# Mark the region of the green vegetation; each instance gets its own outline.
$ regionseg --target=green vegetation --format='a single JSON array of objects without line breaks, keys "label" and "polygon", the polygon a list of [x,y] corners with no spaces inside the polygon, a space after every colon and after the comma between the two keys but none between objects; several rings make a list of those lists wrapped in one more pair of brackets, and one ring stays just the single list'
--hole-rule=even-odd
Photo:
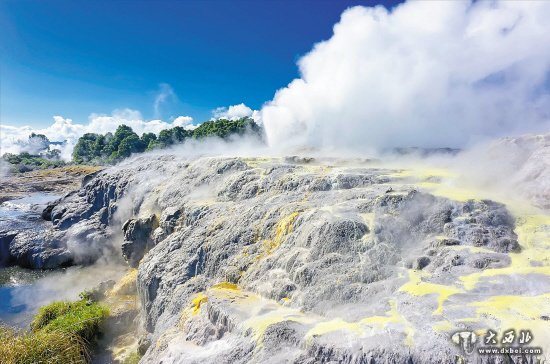
[{"label": "green vegetation", "polygon": [[45,157],[38,155],[33,155],[27,152],[19,154],[6,153],[2,157],[5,161],[14,166],[14,169],[21,172],[38,169],[45,169],[59,167],[65,165],[65,162],[59,159],[58,151],[56,150],[57,153],[51,153],[50,155],[56,157],[52,158]]},{"label": "green vegetation", "polygon": [[91,133],[87,133],[80,137],[73,150],[73,161],[76,163],[98,163],[98,164],[115,162],[129,156],[133,153],[140,153],[144,151],[151,139],[151,133],[147,133],[141,138],[129,127],[125,125],[120,125],[115,132],[115,134],[108,133],[104,135]]},{"label": "green vegetation", "polygon": [[90,302],[87,297],[75,302],[68,302],[64,301],[56,302],[41,308],[31,324],[31,328],[34,332],[41,330],[48,332],[55,332],[59,331],[74,334],[82,338],[87,341],[93,340],[95,335],[100,331],[100,326],[103,320],[108,314],[107,308],[95,302]]},{"label": "green vegetation", "polygon": [[258,125],[250,118],[243,118],[236,120],[231,120],[221,119],[204,122],[193,131],[193,137],[198,138],[202,138],[210,136],[216,136],[222,138],[226,138],[233,134],[240,135],[244,134],[247,130],[251,132],[259,134],[260,131]]},{"label": "green vegetation", "polygon": [[0,363],[7,364],[29,364],[42,363],[46,364],[63,363],[85,363],[89,362],[89,354],[86,348],[86,343],[77,336],[68,334],[61,332],[29,332],[19,333],[12,329],[0,326]]},{"label": "green vegetation", "polygon": [[27,332],[19,332],[6,327],[0,327],[0,363],[7,364],[48,363],[86,363],[90,361],[90,350],[96,338],[101,332],[101,324],[108,315],[108,309],[99,303],[91,301],[89,295],[85,294],[77,302],[55,302],[41,308],[31,324],[31,330]]},{"label": "green vegetation", "polygon": [[[145,133],[140,137],[129,126],[120,125],[114,133],[99,134],[93,133],[87,133],[80,137],[73,150],[72,163],[77,164],[86,164],[99,165],[115,163],[134,154],[155,149],[166,148],[175,144],[182,143],[188,139],[201,139],[212,136],[227,139],[234,135],[242,135],[248,132],[255,135],[261,135],[260,127],[250,118],[242,118],[237,120],[218,119],[205,122],[201,124],[194,130],[188,130],[179,126],[161,131],[158,136],[153,133]],[[39,169],[45,169],[59,167],[67,164],[60,159],[60,150],[49,148],[51,143],[45,135],[32,133],[27,142],[21,144],[24,150],[30,150],[19,154],[6,153],[2,156],[3,160],[10,164],[13,171],[24,172]]]},{"label": "green vegetation", "polygon": [[162,130],[159,134],[158,138],[150,143],[147,148],[149,150],[156,148],[164,148],[174,144],[181,143],[185,141],[188,138],[193,136],[193,132],[177,126],[175,128]]},{"label": "green vegetation", "polygon": [[26,142],[19,142],[23,152],[19,154],[5,153],[2,157],[3,160],[11,165],[13,170],[21,172],[24,172],[37,169],[45,169],[59,167],[65,164],[60,158],[60,151],[57,149],[50,149],[49,147],[51,143],[45,135],[39,134],[31,133]]},{"label": "green vegetation", "polygon": [[242,118],[237,120],[231,120],[221,119],[208,121],[193,130],[187,130],[179,126],[161,131],[158,136],[152,133],[145,133],[140,137],[129,127],[125,125],[120,125],[114,134],[108,133],[104,135],[91,133],[84,134],[78,141],[73,151],[73,162],[78,163],[94,163],[98,164],[113,163],[128,157],[132,154],[160,148],[165,148],[175,144],[182,143],[189,138],[200,139],[210,136],[215,136],[226,139],[232,135],[242,135],[247,131],[260,135],[260,127],[250,118]]}]

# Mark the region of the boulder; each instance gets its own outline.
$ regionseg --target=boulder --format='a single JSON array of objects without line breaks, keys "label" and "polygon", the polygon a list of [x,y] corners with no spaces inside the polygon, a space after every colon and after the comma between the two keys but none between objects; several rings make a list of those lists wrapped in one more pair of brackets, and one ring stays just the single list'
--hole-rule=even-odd
[{"label": "boulder", "polygon": [[14,237],[10,244],[9,249],[10,261],[22,267],[36,269],[52,269],[72,265],[73,257],[64,243],[55,239],[40,231],[29,230],[20,232]]},{"label": "boulder", "polygon": [[52,212],[55,207],[59,204],[60,200],[56,200],[48,204],[44,209],[41,214],[42,219],[46,220],[47,221],[52,221]]}]

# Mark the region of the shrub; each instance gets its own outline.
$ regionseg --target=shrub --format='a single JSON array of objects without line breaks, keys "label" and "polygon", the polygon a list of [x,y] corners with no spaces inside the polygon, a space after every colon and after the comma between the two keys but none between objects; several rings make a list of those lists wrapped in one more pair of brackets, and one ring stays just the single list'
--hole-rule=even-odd
[{"label": "shrub", "polygon": [[12,165],[15,171],[26,171],[38,169],[44,169],[60,167],[66,164],[62,161],[57,159],[48,159],[38,155],[32,155],[26,152],[24,152],[18,155],[9,153],[5,153],[2,157],[5,161]]}]

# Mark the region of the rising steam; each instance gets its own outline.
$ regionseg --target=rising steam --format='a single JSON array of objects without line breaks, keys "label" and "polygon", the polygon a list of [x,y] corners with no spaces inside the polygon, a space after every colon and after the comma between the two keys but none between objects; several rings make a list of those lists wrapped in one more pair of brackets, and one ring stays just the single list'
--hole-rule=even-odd
[{"label": "rising steam", "polygon": [[339,23],[334,26],[334,34],[329,40],[316,44],[312,51],[298,61],[301,78],[293,80],[287,87],[277,91],[273,100],[263,107],[261,115],[269,143],[273,145],[306,145],[326,148],[364,150],[367,146],[381,148],[409,146],[436,147],[458,147],[481,139],[548,129],[550,104],[548,77],[550,70],[550,22],[545,14],[550,13],[550,2],[490,2],[448,1],[444,2],[407,2],[390,11],[380,6],[374,8],[354,7],[344,12]]}]

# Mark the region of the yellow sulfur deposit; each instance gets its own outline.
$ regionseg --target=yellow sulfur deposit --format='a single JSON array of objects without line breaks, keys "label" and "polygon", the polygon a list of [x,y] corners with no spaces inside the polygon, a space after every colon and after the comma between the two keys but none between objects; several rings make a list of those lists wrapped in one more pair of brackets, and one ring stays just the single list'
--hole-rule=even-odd
[{"label": "yellow sulfur deposit", "polygon": [[422,278],[428,278],[429,274],[414,270],[409,270],[409,281],[399,288],[399,292],[405,292],[415,296],[421,296],[433,294],[438,294],[437,303],[437,309],[432,313],[435,315],[439,315],[443,313],[443,304],[450,296],[461,292],[461,290],[455,287],[440,284],[436,284],[423,281]]},{"label": "yellow sulfur deposit", "polygon": [[338,318],[327,321],[322,321],[315,324],[306,334],[306,339],[309,340],[314,337],[337,331],[346,331],[361,336],[368,336],[372,332],[372,328],[381,329],[387,328],[391,324],[400,326],[405,336],[405,344],[411,346],[413,343],[414,329],[410,323],[405,319],[397,309],[395,300],[389,300],[390,307],[385,316],[374,316],[366,317],[358,321],[351,322]]},{"label": "yellow sulfur deposit", "polygon": [[293,224],[299,213],[295,212],[280,220],[276,227],[275,232],[273,239],[269,240],[264,240],[263,245],[265,253],[264,254],[265,256],[270,255],[273,251],[277,249],[283,241],[284,237],[288,234],[292,232]]},{"label": "yellow sulfur deposit", "polygon": [[238,286],[235,284],[227,282],[221,282],[211,287],[214,289],[224,289],[235,290],[239,290]]},{"label": "yellow sulfur deposit", "polygon": [[542,215],[528,215],[517,218],[517,226],[515,230],[518,236],[518,240],[522,249],[520,253],[510,253],[511,263],[508,267],[492,269],[487,269],[480,272],[471,274],[460,278],[466,290],[470,290],[474,288],[480,279],[502,275],[519,275],[538,274],[550,277],[550,217]]},{"label": "yellow sulfur deposit", "polygon": [[[522,289],[507,294],[503,282],[507,279],[525,279],[527,283],[534,276],[550,279],[550,217],[532,209],[522,209],[509,202],[507,207],[516,219],[516,233],[522,251],[509,253],[511,264],[503,268],[476,269],[467,265],[459,266],[448,275],[442,275],[435,269],[432,274],[422,270],[399,269],[398,277],[405,283],[388,293],[387,304],[383,310],[378,311],[378,305],[366,307],[362,314],[343,316],[330,310],[326,315],[300,311],[300,291],[293,295],[291,300],[286,297],[275,300],[264,298],[258,293],[244,291],[234,283],[221,282],[196,295],[187,309],[186,319],[193,320],[193,315],[204,315],[200,307],[208,302],[209,310],[220,310],[232,324],[231,329],[239,331],[256,342],[256,350],[261,350],[270,326],[288,322],[302,326],[306,346],[315,342],[319,336],[328,335],[337,339],[367,341],[373,337],[388,332],[395,333],[410,347],[422,342],[435,331],[445,335],[459,329],[469,329],[482,336],[487,329],[501,331],[508,328],[529,329],[541,340],[550,336],[550,326],[546,320],[550,313],[550,292],[545,292],[543,283],[537,278],[531,283],[538,288],[538,283],[542,287],[537,295],[521,295]],[[443,170],[424,169],[419,171],[403,170],[388,176],[403,179],[407,187],[426,189],[433,194],[459,201],[493,197],[477,191],[457,186],[453,175]],[[243,248],[239,259],[246,259],[247,265],[242,269],[247,270],[277,250],[287,240],[304,205],[298,204],[297,211],[282,217],[275,225],[270,239],[260,240],[267,220],[280,213],[279,207],[266,212],[262,221],[257,223],[257,233],[252,244]],[[447,236],[434,236],[439,250],[453,256],[453,252],[475,254],[493,254],[496,252],[483,246],[446,245]],[[314,207],[317,211],[335,216],[348,207],[346,202],[341,205],[324,203]],[[372,238],[376,217],[373,212],[358,214],[372,232],[363,236],[364,242]],[[415,303],[428,308],[428,318],[419,314]],[[437,277],[446,278],[445,285],[438,282]],[[259,291],[265,294],[264,286],[254,286]],[[303,203],[313,197],[306,193]],[[334,283],[338,282],[343,278],[335,276]],[[314,170],[316,166],[308,166],[303,168]],[[489,288],[483,291],[480,283]],[[407,193],[400,190],[392,193]]]},{"label": "yellow sulfur deposit", "polygon": [[208,298],[203,292],[199,293],[193,298],[192,303],[192,314],[195,315],[199,313],[200,311],[201,305],[207,302]]},{"label": "yellow sulfur deposit", "polygon": [[343,330],[353,332],[359,335],[363,334],[363,331],[360,324],[356,322],[348,322],[338,318],[332,320],[318,323],[313,328],[308,331],[306,335],[306,339],[316,336],[323,335],[331,332]]}]

